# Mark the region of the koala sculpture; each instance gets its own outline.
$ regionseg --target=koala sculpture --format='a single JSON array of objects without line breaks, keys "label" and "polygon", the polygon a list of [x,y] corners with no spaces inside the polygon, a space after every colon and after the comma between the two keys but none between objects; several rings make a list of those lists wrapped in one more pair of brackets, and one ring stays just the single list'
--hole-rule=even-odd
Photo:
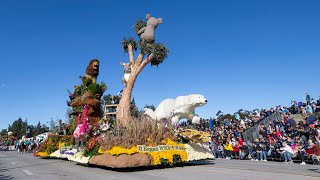
[{"label": "koala sculpture", "polygon": [[131,64],[132,66],[131,62],[126,63],[122,62],[120,62],[120,65],[122,65],[124,69],[123,70],[124,75],[122,79],[122,82],[124,85],[126,87],[128,79],[129,79],[131,72]]},{"label": "koala sculpture", "polygon": [[140,29],[137,33],[140,37],[142,41],[143,42],[152,43],[155,41],[155,37],[154,35],[156,27],[157,29],[158,24],[162,23],[162,18],[155,18],[150,16],[152,15],[148,14],[146,16],[147,22],[147,26]]}]

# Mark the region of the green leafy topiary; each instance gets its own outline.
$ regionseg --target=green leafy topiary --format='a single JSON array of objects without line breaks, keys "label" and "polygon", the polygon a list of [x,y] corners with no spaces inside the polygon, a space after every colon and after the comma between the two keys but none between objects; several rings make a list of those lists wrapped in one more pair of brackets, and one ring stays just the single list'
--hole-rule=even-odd
[{"label": "green leafy topiary", "polygon": [[157,66],[163,62],[166,57],[167,59],[167,53],[169,53],[169,51],[165,46],[164,44],[160,43],[154,43],[154,48],[152,52],[154,56],[151,62],[152,67],[154,65],[156,65]]},{"label": "green leafy topiary", "polygon": [[100,85],[95,83],[93,83],[88,86],[88,91],[90,91],[90,92],[94,98],[97,98],[97,95],[101,94],[101,92]]},{"label": "green leafy topiary", "polygon": [[141,45],[141,49],[144,53],[148,55],[153,54],[154,57],[153,58],[151,62],[151,65],[154,66],[154,65],[157,66],[163,62],[165,58],[167,58],[169,51],[164,44],[160,43],[144,43],[142,44]]},{"label": "green leafy topiary", "polygon": [[138,33],[138,31],[144,27],[148,26],[147,25],[147,23],[140,18],[140,19],[137,20],[133,28],[134,28],[135,32]]},{"label": "green leafy topiary", "polygon": [[128,39],[126,38],[125,37],[121,43],[125,52],[128,52],[128,45],[131,44],[132,46],[132,48],[135,52],[137,49],[137,44],[134,38],[132,37],[128,38]]}]

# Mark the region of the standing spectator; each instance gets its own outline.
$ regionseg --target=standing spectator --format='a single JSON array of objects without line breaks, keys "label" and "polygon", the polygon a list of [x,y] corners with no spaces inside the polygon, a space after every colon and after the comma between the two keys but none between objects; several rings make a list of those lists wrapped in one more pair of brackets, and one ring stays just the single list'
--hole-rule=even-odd
[{"label": "standing spectator", "polygon": [[213,119],[214,118],[210,117],[209,122],[209,126],[210,130],[213,130]]},{"label": "standing spectator", "polygon": [[307,92],[306,95],[306,99],[307,105],[309,105],[311,100],[310,96]]},{"label": "standing spectator", "polygon": [[220,125],[220,121],[218,119],[214,119],[214,125],[215,127],[219,127]]},{"label": "standing spectator", "polygon": [[235,118],[238,122],[240,118],[240,116],[238,112],[237,111],[235,114]]},{"label": "standing spectator", "polygon": [[242,118],[240,121],[240,127],[245,128],[245,122]]},{"label": "standing spectator", "polygon": [[313,114],[313,109],[311,105],[312,104],[308,104],[306,108],[308,114]]},{"label": "standing spectator", "polygon": [[314,98],[311,98],[310,102],[311,106],[313,104],[315,104]]},{"label": "standing spectator", "polygon": [[317,99],[316,108],[315,112],[320,112],[320,97],[318,101]]}]

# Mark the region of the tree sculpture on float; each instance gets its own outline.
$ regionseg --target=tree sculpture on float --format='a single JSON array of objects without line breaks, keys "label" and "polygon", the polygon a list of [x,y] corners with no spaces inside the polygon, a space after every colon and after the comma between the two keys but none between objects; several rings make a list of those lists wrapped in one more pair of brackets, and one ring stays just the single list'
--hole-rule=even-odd
[{"label": "tree sculpture on float", "polygon": [[[117,110],[117,119],[119,123],[122,127],[127,127],[128,123],[132,119],[130,111],[130,107],[132,92],[135,82],[138,76],[148,63],[152,66],[157,66],[163,62],[166,57],[167,59],[167,54],[169,51],[164,44],[158,43],[155,42],[155,29],[157,28],[158,24],[162,23],[162,18],[155,18],[150,16],[152,15],[148,14],[146,15],[147,23],[140,19],[135,24],[134,28],[137,34],[140,38],[140,41],[138,42],[132,37],[123,39],[122,44],[125,52],[129,53],[129,60],[131,68],[130,76],[126,75],[128,78],[124,84],[125,84],[124,90]],[[137,51],[137,49],[140,49],[140,53],[136,58],[134,61],[134,51]]]}]

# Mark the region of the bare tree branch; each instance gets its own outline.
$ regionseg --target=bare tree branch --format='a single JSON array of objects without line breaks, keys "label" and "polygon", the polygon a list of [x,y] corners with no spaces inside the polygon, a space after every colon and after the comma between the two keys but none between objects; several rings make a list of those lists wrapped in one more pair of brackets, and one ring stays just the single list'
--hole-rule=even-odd
[{"label": "bare tree branch", "polygon": [[131,44],[128,44],[128,52],[131,64],[132,68],[135,63],[134,60],[133,49]]},{"label": "bare tree branch", "polygon": [[139,66],[137,70],[137,74],[138,74],[142,71],[145,66],[151,62],[154,56],[153,53],[148,56],[148,57],[144,59],[140,66]]},{"label": "bare tree branch", "polygon": [[144,56],[144,55],[145,54],[141,51],[136,60],[135,67],[134,66],[135,70],[137,67],[138,69],[141,64]]}]

